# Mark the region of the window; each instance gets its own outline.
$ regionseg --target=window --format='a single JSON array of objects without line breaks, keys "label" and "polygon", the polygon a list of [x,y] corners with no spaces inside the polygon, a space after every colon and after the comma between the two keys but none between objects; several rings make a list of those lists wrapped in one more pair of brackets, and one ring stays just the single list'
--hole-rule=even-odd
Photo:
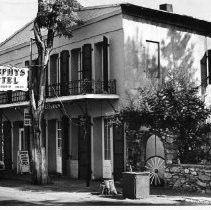
[{"label": "window", "polygon": [[59,56],[58,54],[54,54],[50,56],[50,84],[55,84],[59,82],[59,67],[58,69],[59,65],[58,60]]},{"label": "window", "polygon": [[[206,88],[208,84],[211,84],[211,50],[208,50],[204,55],[201,60],[200,62],[201,68],[201,94],[204,95],[206,91]],[[207,69],[208,67],[208,71]]]},{"label": "window", "polygon": [[160,47],[159,42],[152,41],[146,40],[147,44],[147,52],[146,69],[146,73],[148,78],[160,78]]},{"label": "window", "polygon": [[96,89],[97,93],[100,93],[104,91],[108,91],[109,69],[109,52],[108,54],[109,48],[109,42],[108,38],[104,36],[102,41],[95,44],[95,80],[98,81],[103,81],[103,87],[99,88],[101,89]]},{"label": "window", "polygon": [[71,52],[71,80],[73,81],[80,80],[81,78],[81,48],[75,48],[77,49],[72,49]]},{"label": "window", "polygon": [[25,67],[29,67],[30,64],[28,59],[27,61],[26,59],[25,63]]},{"label": "window", "polygon": [[110,126],[107,119],[104,119],[104,160],[111,160],[111,124]]}]

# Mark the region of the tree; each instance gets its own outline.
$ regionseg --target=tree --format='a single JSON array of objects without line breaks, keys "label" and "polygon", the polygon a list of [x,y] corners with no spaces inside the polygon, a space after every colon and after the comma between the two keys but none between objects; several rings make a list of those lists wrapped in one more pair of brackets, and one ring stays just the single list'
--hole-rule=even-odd
[{"label": "tree", "polygon": [[116,116],[119,122],[123,123],[127,123],[129,130],[134,130],[139,131],[141,126],[147,126],[150,132],[160,133],[161,135],[172,134],[175,136],[175,142],[178,147],[178,155],[182,163],[197,163],[208,155],[206,148],[207,141],[206,134],[211,131],[211,125],[205,121],[210,116],[211,112],[205,105],[198,95],[198,87],[194,86],[191,84],[186,85],[182,82],[175,83],[175,77],[173,80],[169,80],[161,86],[153,90],[151,89],[139,89],[139,96],[138,103],[130,104],[130,106],[124,107]]},{"label": "tree", "polygon": [[[38,11],[37,16],[34,21],[34,26],[33,26],[35,41],[37,47],[38,55],[37,62],[38,60],[38,68],[33,68],[32,74],[33,78],[30,78],[30,104],[32,120],[32,182],[35,184],[44,184],[48,182],[48,172],[46,162],[46,157],[43,139],[44,139],[43,129],[44,109],[45,100],[46,76],[46,67],[48,63],[50,53],[53,47],[54,36],[63,36],[69,38],[72,36],[72,27],[80,23],[80,21],[77,15],[76,10],[80,9],[80,4],[75,0],[38,0]],[[44,38],[42,29],[47,29],[47,36],[46,41]]]}]

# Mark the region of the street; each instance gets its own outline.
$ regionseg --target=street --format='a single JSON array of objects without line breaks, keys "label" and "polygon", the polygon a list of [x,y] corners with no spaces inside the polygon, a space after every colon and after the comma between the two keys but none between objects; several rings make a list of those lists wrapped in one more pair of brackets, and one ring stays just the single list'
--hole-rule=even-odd
[{"label": "street", "polygon": [[115,206],[119,205],[123,206],[154,205],[152,206],[161,205],[211,205],[211,195],[202,195],[174,192],[170,190],[152,189],[149,198],[135,200],[123,198],[121,192],[121,188],[117,186],[118,192],[119,192],[117,196],[108,196],[100,195],[100,191],[99,182],[92,181],[90,187],[86,187],[85,181],[69,179],[67,178],[54,178],[52,184],[47,185],[43,186],[39,186],[31,185],[30,182],[29,176],[24,176],[20,179],[11,179],[1,178],[0,183],[0,205],[3,206],[48,206],[105,206]]}]

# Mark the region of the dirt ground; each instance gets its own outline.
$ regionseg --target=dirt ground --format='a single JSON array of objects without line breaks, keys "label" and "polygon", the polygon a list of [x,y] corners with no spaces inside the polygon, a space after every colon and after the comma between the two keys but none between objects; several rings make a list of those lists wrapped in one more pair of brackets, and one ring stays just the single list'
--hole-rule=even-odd
[{"label": "dirt ground", "polygon": [[91,181],[90,187],[86,187],[85,181],[81,180],[76,180],[65,177],[52,177],[52,183],[44,186],[37,186],[30,184],[30,175],[17,175],[19,176],[5,177],[0,177],[0,205],[3,206],[118,206],[140,206],[138,205],[151,206],[149,205],[155,206],[162,205],[160,206],[179,205],[211,205],[211,195],[176,192],[167,189],[161,188],[150,188],[150,195],[148,198],[132,200],[123,198],[122,193],[122,187],[116,184],[118,195],[116,196],[106,196],[100,194],[100,182],[95,181]]}]

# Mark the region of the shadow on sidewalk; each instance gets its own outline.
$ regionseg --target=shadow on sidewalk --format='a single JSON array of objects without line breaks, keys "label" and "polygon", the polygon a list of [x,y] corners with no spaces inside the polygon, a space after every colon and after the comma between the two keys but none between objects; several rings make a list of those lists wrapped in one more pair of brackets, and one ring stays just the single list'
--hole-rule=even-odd
[{"label": "shadow on sidewalk", "polygon": [[[115,185],[119,194],[116,196],[104,196],[100,195],[100,182],[98,181],[91,181],[90,183],[90,187],[86,187],[86,184],[85,180],[72,179],[68,177],[55,175],[54,176],[50,176],[52,180],[52,183],[45,185],[40,186],[31,184],[31,175],[29,174],[25,174],[19,175],[11,173],[7,173],[7,174],[3,176],[0,173],[0,187],[8,187],[15,188],[22,191],[41,192],[88,192],[99,197],[104,197],[113,199],[117,201],[118,200],[125,200],[122,196],[122,187],[120,183],[115,183]],[[150,192],[150,196],[162,197],[166,197],[170,196],[172,197],[177,196],[192,197],[190,196],[205,197],[211,197],[210,195],[201,194],[192,192],[172,191],[174,190],[163,188],[165,187],[151,187]],[[94,201],[90,201],[90,203],[92,202]]]}]

